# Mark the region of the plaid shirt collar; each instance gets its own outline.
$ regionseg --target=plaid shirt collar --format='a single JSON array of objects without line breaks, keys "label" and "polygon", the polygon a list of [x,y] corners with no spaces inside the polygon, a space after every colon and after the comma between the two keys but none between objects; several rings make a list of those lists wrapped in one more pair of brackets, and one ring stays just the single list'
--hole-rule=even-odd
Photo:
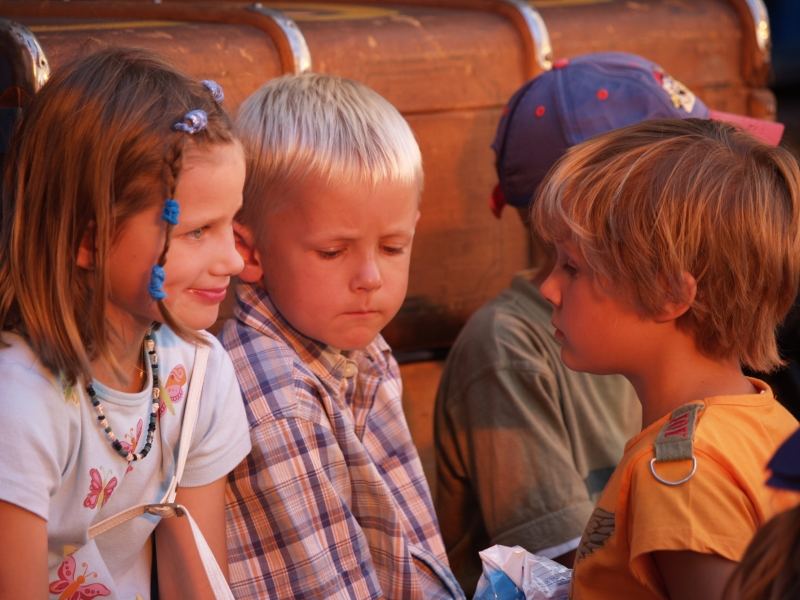
[{"label": "plaid shirt collar", "polygon": [[[240,283],[236,288],[236,304],[233,315],[240,321],[262,334],[279,339],[291,347],[315,375],[323,380],[337,384],[345,378],[345,364],[357,351],[343,351],[309,337],[300,332],[284,318],[260,284]],[[366,356],[369,363],[386,364],[391,356],[391,349],[381,335],[377,335],[371,344],[362,351]]]}]

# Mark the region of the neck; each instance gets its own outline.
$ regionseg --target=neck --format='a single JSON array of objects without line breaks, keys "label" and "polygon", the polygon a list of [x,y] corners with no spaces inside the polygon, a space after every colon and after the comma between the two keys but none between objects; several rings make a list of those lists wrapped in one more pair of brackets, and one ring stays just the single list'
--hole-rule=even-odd
[{"label": "neck", "polygon": [[682,334],[674,339],[670,345],[661,346],[645,368],[638,372],[626,374],[634,387],[642,405],[643,429],[680,406],[690,402],[713,396],[728,395],[751,394],[755,392],[754,387],[743,374],[736,359],[723,360],[710,358],[699,352],[691,336]]},{"label": "neck", "polygon": [[148,327],[115,327],[109,336],[108,345],[108,355],[114,360],[99,356],[91,363],[93,377],[108,387],[124,392],[137,392],[142,390],[147,369],[146,365],[143,360],[143,343]]}]

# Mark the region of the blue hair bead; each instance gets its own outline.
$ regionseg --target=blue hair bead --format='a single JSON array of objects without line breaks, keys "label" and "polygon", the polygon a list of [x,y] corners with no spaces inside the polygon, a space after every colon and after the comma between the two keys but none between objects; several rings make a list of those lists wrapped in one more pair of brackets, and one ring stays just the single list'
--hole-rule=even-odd
[{"label": "blue hair bead", "polygon": [[163,289],[163,284],[165,280],[165,272],[162,266],[158,265],[153,265],[151,272],[151,276],[148,290],[152,298],[156,300],[163,300],[167,295]]},{"label": "blue hair bead", "polygon": [[176,122],[172,126],[173,130],[180,131],[193,135],[205,129],[208,123],[208,117],[205,111],[201,109],[195,109],[187,112],[181,120]]},{"label": "blue hair bead", "polygon": [[163,209],[162,216],[163,220],[174,226],[178,224],[178,222],[180,211],[180,207],[177,201],[171,198],[166,200]]},{"label": "blue hair bead", "polygon": [[222,88],[220,84],[213,80],[202,80],[201,83],[210,93],[217,104],[221,104],[224,100],[224,93]]}]

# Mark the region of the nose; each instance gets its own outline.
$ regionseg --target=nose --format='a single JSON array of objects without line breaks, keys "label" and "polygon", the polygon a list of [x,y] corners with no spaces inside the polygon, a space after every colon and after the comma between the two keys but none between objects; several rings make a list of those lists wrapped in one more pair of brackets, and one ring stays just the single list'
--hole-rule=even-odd
[{"label": "nose", "polygon": [[379,264],[374,253],[364,257],[360,260],[351,284],[354,291],[374,291],[380,288],[382,284],[382,278]]},{"label": "nose", "polygon": [[556,269],[552,269],[540,285],[540,292],[547,301],[554,306],[559,306],[561,299],[559,286],[554,275]]},{"label": "nose", "polygon": [[223,246],[216,262],[216,274],[230,276],[234,276],[240,273],[244,267],[244,261],[235,244],[235,236],[232,228],[226,234]]}]

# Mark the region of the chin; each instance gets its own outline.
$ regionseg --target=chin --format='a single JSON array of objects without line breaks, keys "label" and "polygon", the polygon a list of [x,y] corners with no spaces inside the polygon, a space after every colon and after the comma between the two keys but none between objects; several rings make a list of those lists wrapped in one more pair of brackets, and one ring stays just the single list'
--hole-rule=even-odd
[{"label": "chin", "polygon": [[353,335],[343,336],[338,339],[331,340],[328,344],[341,350],[361,350],[365,348],[375,339],[377,332],[372,333],[366,333],[363,335]]},{"label": "chin", "polygon": [[211,315],[190,315],[184,316],[174,313],[172,314],[178,319],[181,324],[190,329],[197,330],[205,330],[211,327],[216,323],[219,312],[218,310]]}]

